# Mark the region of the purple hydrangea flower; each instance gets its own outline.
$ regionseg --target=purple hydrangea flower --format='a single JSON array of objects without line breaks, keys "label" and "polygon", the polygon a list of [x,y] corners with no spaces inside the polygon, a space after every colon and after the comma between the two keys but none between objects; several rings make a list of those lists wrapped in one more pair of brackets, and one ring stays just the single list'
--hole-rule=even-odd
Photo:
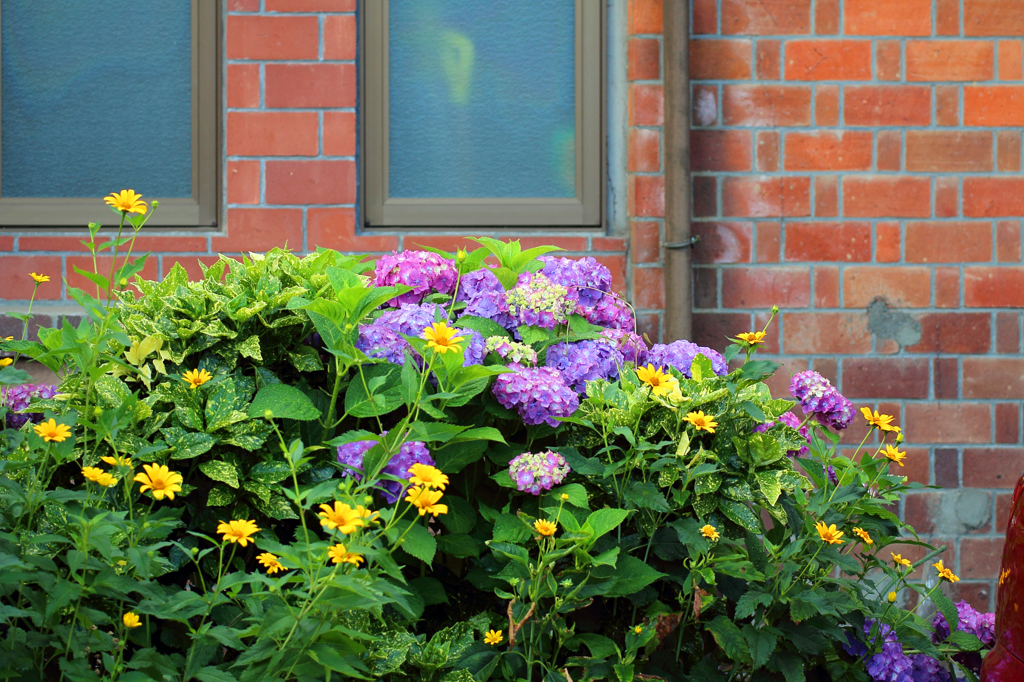
[{"label": "purple hydrangea flower", "polygon": [[[754,432],[763,433],[778,425],[786,425],[798,431],[800,435],[810,443],[809,429],[806,425],[802,425],[801,421],[793,412],[786,412],[779,416],[778,421],[769,421],[754,427]],[[801,446],[800,450],[791,450],[787,451],[787,455],[791,457],[801,457],[809,453],[809,447],[805,446]]]},{"label": "purple hydrangea flower", "polygon": [[486,341],[482,335],[475,330],[456,328],[455,331],[458,336],[462,336],[465,340],[462,345],[464,346],[464,357],[463,366],[478,365],[482,365],[487,352],[486,345]]},{"label": "purple hydrangea flower", "polygon": [[[416,463],[434,466],[435,462],[430,455],[425,443],[417,441],[408,441],[401,445],[398,453],[394,455],[381,472],[387,474],[407,480],[409,468]],[[342,474],[355,476],[356,480],[362,480],[362,471],[363,457],[373,446],[377,445],[377,441],[368,440],[351,442],[337,447],[338,462],[350,468]],[[389,504],[395,503],[398,499],[403,487],[398,481],[382,480],[377,482],[376,487],[381,488],[383,493]]]},{"label": "purple hydrangea flower", "polygon": [[721,376],[728,374],[728,367],[723,356],[712,349],[705,347],[701,347],[687,340],[678,340],[669,344],[655,344],[648,353],[646,362],[655,366],[665,367],[671,366],[687,377],[691,377],[691,366],[694,359],[699,353],[711,360],[715,374]]},{"label": "purple hydrangea flower", "polygon": [[584,316],[590,323],[612,329],[618,329],[633,332],[636,328],[635,319],[631,310],[625,302],[613,293],[605,296],[593,307],[584,307],[583,312]]},{"label": "purple hydrangea flower", "polygon": [[812,369],[793,375],[790,388],[791,394],[799,401],[805,414],[814,413],[820,423],[841,430],[847,428],[852,421],[855,413],[852,403],[840,394],[828,380]]},{"label": "purple hydrangea flower", "polygon": [[565,323],[569,314],[575,313],[576,303],[568,298],[568,290],[564,286],[554,283],[542,274],[522,273],[516,287],[506,293],[509,312],[515,320],[516,325],[531,325],[549,329]]},{"label": "purple hydrangea flower", "polygon": [[532,425],[546,423],[553,427],[560,425],[555,417],[564,417],[572,415],[579,406],[578,394],[566,385],[560,373],[555,369],[547,367],[520,367],[509,365],[513,372],[498,375],[492,389],[499,403],[507,409],[516,409],[525,424]]},{"label": "purple hydrangea flower", "polygon": [[875,682],[914,682],[914,678],[911,676],[914,665],[910,658],[904,654],[902,644],[895,641],[887,641],[881,646],[881,651],[870,658],[867,663],[867,672]]},{"label": "purple hydrangea flower", "polygon": [[509,340],[507,337],[499,336],[487,337],[486,344],[486,348],[487,352],[493,352],[499,355],[503,359],[519,365],[535,365],[538,361],[538,354],[533,348],[527,345]]},{"label": "purple hydrangea flower", "polygon": [[355,344],[356,348],[372,358],[383,359],[395,364],[403,364],[406,351],[410,349],[409,344],[395,332],[386,326],[379,324],[370,324],[368,325],[360,325],[358,338]]},{"label": "purple hydrangea flower", "polygon": [[613,341],[617,349],[622,353],[624,361],[628,362],[632,362],[638,365],[644,364],[647,356],[648,350],[647,346],[642,337],[630,331],[619,329],[606,329],[601,332],[601,335]]},{"label": "purple hydrangea flower", "polygon": [[386,311],[379,316],[373,323],[386,327],[397,333],[404,334],[410,336],[422,337],[424,330],[437,320],[448,321],[447,313],[443,307],[436,304],[430,303],[420,305],[404,303],[394,309]]},{"label": "purple hydrangea flower", "polygon": [[360,325],[356,347],[370,357],[383,359],[396,364],[403,364],[405,352],[412,350],[408,343],[398,335],[403,334],[409,336],[422,336],[423,330],[433,324],[439,311],[441,320],[448,320],[443,307],[433,304],[420,305],[404,303],[394,309],[386,311],[370,324]]},{"label": "purple hydrangea flower", "polygon": [[937,660],[925,654],[915,654],[910,657],[914,667],[910,677],[915,682],[955,682],[954,678],[950,674],[947,668]]},{"label": "purple hydrangea flower", "polygon": [[580,342],[555,344],[548,349],[545,364],[558,370],[567,384],[579,393],[586,393],[586,382],[597,379],[618,379],[619,369],[624,362],[623,355],[610,342],[594,340],[584,340]]},{"label": "purple hydrangea flower", "polygon": [[[994,624],[994,613],[982,613],[978,611],[965,601],[961,600],[956,605],[959,622],[957,630],[977,636],[987,648],[993,647],[995,643]],[[950,634],[949,624],[942,613],[937,613],[933,621],[935,632],[932,638],[936,644],[945,640]]]},{"label": "purple hydrangea flower", "polygon": [[540,495],[542,491],[549,490],[554,486],[560,484],[571,469],[562,456],[551,451],[546,451],[539,453],[524,453],[514,458],[509,464],[509,475],[516,484],[518,491],[529,492],[534,495]]},{"label": "purple hydrangea flower", "polygon": [[6,423],[9,428],[18,429],[29,421],[36,423],[42,422],[43,413],[34,413],[16,414],[14,413],[29,407],[33,398],[40,399],[51,399],[57,394],[56,386],[45,384],[23,384],[0,389],[0,405],[6,406],[10,410],[6,416]]},{"label": "purple hydrangea flower", "polygon": [[833,465],[829,464],[826,468],[826,474],[829,480],[833,485],[838,486],[839,480],[836,472]]},{"label": "purple hydrangea flower", "polygon": [[466,306],[459,315],[469,315],[489,319],[507,329],[512,329],[517,325],[509,310],[506,291],[495,275],[488,269],[483,269],[467,273],[461,278],[456,296],[456,302],[466,302]]},{"label": "purple hydrangea flower", "polygon": [[458,275],[454,262],[432,252],[418,251],[395,252],[379,259],[375,268],[376,286],[402,285],[411,286],[412,290],[389,301],[388,305],[397,306],[403,303],[418,303],[429,293],[434,292],[449,294],[453,291]]},{"label": "purple hydrangea flower", "polygon": [[460,278],[456,298],[457,302],[469,301],[483,293],[497,293],[504,294],[505,290],[502,284],[489,268],[483,268],[465,274]]},{"label": "purple hydrangea flower", "polygon": [[575,259],[545,255],[538,258],[545,265],[540,272],[553,282],[564,286],[568,291],[570,297],[584,307],[595,307],[605,294],[611,290],[612,276],[609,269],[592,257]]}]

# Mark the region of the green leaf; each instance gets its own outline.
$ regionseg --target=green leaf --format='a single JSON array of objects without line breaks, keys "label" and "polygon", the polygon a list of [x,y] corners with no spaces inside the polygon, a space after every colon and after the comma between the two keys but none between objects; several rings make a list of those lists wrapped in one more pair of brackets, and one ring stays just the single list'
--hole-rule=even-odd
[{"label": "green leaf", "polygon": [[442,553],[461,558],[468,557],[479,557],[479,547],[474,539],[470,535],[458,533],[456,534],[443,534],[436,537],[437,550]]},{"label": "green leaf", "polygon": [[967,632],[956,630],[945,640],[948,642],[955,645],[962,650],[967,651],[977,651],[981,649],[983,645],[981,641],[976,635]]},{"label": "green leaf", "polygon": [[618,527],[630,514],[627,510],[611,508],[604,508],[596,511],[590,514],[583,526],[583,531],[589,531],[593,534],[590,540],[591,544],[602,536]]},{"label": "green leaf", "polygon": [[769,606],[773,603],[773,599],[770,594],[752,589],[740,597],[736,604],[735,618],[738,620],[744,620],[750,617],[755,613],[757,606],[761,605],[765,606]]},{"label": "green leaf", "polygon": [[23,370],[17,368],[12,365],[0,369],[0,385],[19,385],[29,383],[33,380],[31,375]]},{"label": "green leaf", "polygon": [[438,517],[449,532],[454,533],[468,533],[475,527],[477,518],[476,510],[466,499],[455,495],[444,495],[443,501],[448,507],[448,513]]},{"label": "green leaf", "polygon": [[764,573],[768,567],[769,563],[769,558],[764,548],[761,540],[755,533],[747,531],[745,541],[745,545],[751,562],[757,571]]},{"label": "green leaf", "polygon": [[752,665],[755,670],[763,666],[775,650],[777,643],[777,636],[766,629],[768,628],[758,629],[749,624],[745,624],[742,631],[747,643],[752,660]]},{"label": "green leaf", "polygon": [[202,682],[237,682],[237,678],[229,672],[221,670],[213,666],[206,666],[195,673],[195,677]]},{"label": "green leaf", "polygon": [[798,655],[789,653],[775,653],[772,657],[771,664],[769,668],[782,673],[787,682],[805,682],[804,663],[802,659]]},{"label": "green leaf", "polygon": [[204,433],[187,431],[179,427],[169,427],[160,430],[168,447],[172,449],[170,459],[191,459],[206,453],[215,445],[216,439],[211,435]]},{"label": "green leaf", "polygon": [[401,547],[408,553],[418,559],[427,563],[431,563],[437,550],[437,543],[435,539],[425,527],[412,521],[412,526],[402,541]]},{"label": "green leaf", "polygon": [[550,498],[557,504],[561,502],[561,497],[563,494],[568,496],[567,503],[572,505],[581,509],[589,509],[589,504],[586,489],[583,485],[576,483],[571,484],[567,484],[551,490],[546,496]]},{"label": "green leaf", "polygon": [[950,598],[937,589],[931,593],[931,598],[933,602],[946,619],[951,632],[956,632],[959,624],[959,619],[958,612],[955,605]]},{"label": "green leaf", "polygon": [[706,626],[711,632],[716,642],[731,659],[741,663],[751,664],[751,658],[747,642],[739,628],[727,616],[719,615]]},{"label": "green leaf", "polygon": [[691,376],[693,380],[699,382],[704,380],[704,378],[710,378],[715,376],[712,361],[703,354],[697,354],[693,359],[690,370]]},{"label": "green leaf", "polygon": [[617,561],[615,573],[616,581],[604,595],[610,597],[624,597],[634,594],[665,575],[659,572],[640,559],[627,555],[620,555]]},{"label": "green leaf", "polygon": [[236,346],[239,353],[242,357],[250,358],[262,363],[263,359],[259,336],[254,335],[247,338]]},{"label": "green leaf", "polygon": [[510,334],[506,329],[490,319],[467,315],[458,318],[457,327],[460,328],[473,330],[479,332],[485,339],[495,336],[510,338]]},{"label": "green leaf", "polygon": [[638,507],[665,513],[671,512],[671,508],[668,504],[663,494],[652,481],[645,482],[634,482],[626,492],[624,498]]},{"label": "green leaf", "polygon": [[213,480],[225,483],[232,487],[238,489],[239,483],[237,471],[234,465],[228,462],[220,460],[203,462],[198,468],[207,476]]},{"label": "green leaf", "polygon": [[224,506],[232,504],[237,498],[237,493],[230,489],[219,485],[213,487],[210,491],[207,500],[207,505],[211,507]]},{"label": "green leaf", "polygon": [[765,496],[771,506],[775,506],[782,491],[779,476],[781,472],[777,471],[761,471],[755,473],[755,478],[761,491]]},{"label": "green leaf", "polygon": [[493,538],[494,542],[501,542],[520,543],[525,541],[531,536],[531,532],[520,518],[512,514],[507,513],[503,513],[494,521]]},{"label": "green leaf", "polygon": [[346,392],[345,401],[345,409],[352,417],[365,418],[388,414],[404,404],[401,398],[401,366],[388,363],[383,363],[365,367],[355,375]]},{"label": "green leaf", "polygon": [[729,519],[749,531],[757,534],[760,530],[759,520],[754,514],[750,508],[744,504],[737,502],[723,499],[719,501],[718,508]]},{"label": "green leaf", "polygon": [[262,418],[267,410],[273,413],[274,418],[283,418],[307,421],[319,419],[322,415],[307,395],[297,388],[284,384],[270,384],[259,390],[249,408],[248,413],[250,417]]}]

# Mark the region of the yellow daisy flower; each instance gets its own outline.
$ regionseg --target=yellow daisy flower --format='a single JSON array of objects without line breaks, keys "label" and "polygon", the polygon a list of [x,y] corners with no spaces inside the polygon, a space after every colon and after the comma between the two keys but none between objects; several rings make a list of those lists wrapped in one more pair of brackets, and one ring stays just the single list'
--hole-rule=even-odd
[{"label": "yellow daisy flower", "polygon": [[102,475],[103,476],[106,472],[99,468],[93,467],[83,467],[81,471],[83,476],[88,480],[96,483]]},{"label": "yellow daisy flower", "polygon": [[853,533],[859,537],[865,544],[870,545],[874,543],[868,532],[860,528],[857,527],[853,528]]},{"label": "yellow daisy flower", "polygon": [[906,457],[906,452],[900,451],[895,447],[889,444],[887,444],[884,451],[882,453],[886,458],[898,464],[902,467],[904,466],[904,460]]},{"label": "yellow daisy flower", "polygon": [[720,538],[720,534],[714,526],[709,524],[705,524],[700,530],[702,536],[716,542]]},{"label": "yellow daisy flower", "polygon": [[503,641],[503,630],[496,630],[490,629],[484,636],[484,642],[489,645],[493,646],[499,644]]},{"label": "yellow daisy flower", "polygon": [[653,395],[658,396],[669,394],[673,388],[679,389],[678,381],[670,374],[663,371],[661,367],[655,368],[653,364],[649,364],[645,367],[638,367],[636,370],[637,376],[640,381],[650,386]]},{"label": "yellow daisy flower", "polygon": [[259,554],[256,558],[257,562],[266,568],[267,574],[269,575],[286,570],[286,569],[274,554],[267,552]]},{"label": "yellow daisy flower", "polygon": [[870,426],[877,428],[884,431],[899,431],[899,427],[890,424],[894,416],[882,414],[867,407],[862,407],[861,412]]},{"label": "yellow daisy flower", "polygon": [[765,343],[764,339],[767,333],[763,331],[757,331],[755,332],[749,332],[737,334],[737,338],[744,342],[751,347],[755,346],[759,344]]},{"label": "yellow daisy flower", "polygon": [[95,482],[102,486],[107,487],[112,487],[118,483],[119,479],[104,471],[96,480]]},{"label": "yellow daisy flower", "polygon": [[912,567],[912,562],[908,560],[903,558],[901,554],[897,554],[890,552],[892,559],[896,565],[906,567]]},{"label": "yellow daisy flower", "polygon": [[56,423],[55,419],[52,418],[35,426],[34,430],[37,435],[43,438],[45,442],[55,442],[60,443],[67,439],[71,433],[71,429],[67,425]]},{"label": "yellow daisy flower", "polygon": [[897,597],[897,593],[894,591],[889,591],[887,597],[889,603],[893,603],[896,601]]},{"label": "yellow daisy flower", "polygon": [[464,337],[457,336],[457,330],[449,327],[446,322],[436,322],[423,330],[423,338],[428,340],[428,347],[433,349],[439,353],[444,354],[450,351],[457,352],[461,349],[460,342],[464,341]]},{"label": "yellow daisy flower", "polygon": [[186,371],[182,377],[182,380],[190,385],[190,388],[195,389],[204,384],[212,379],[212,375],[207,370],[204,369],[200,370],[194,370]]},{"label": "yellow daisy flower", "polygon": [[246,547],[248,543],[253,542],[251,536],[260,530],[253,521],[241,519],[228,522],[220,521],[216,532],[222,535],[223,542],[238,543],[242,548]]},{"label": "yellow daisy flower", "polygon": [[109,456],[101,457],[101,461],[102,461],[112,466],[122,466],[131,468],[133,465],[131,458],[128,456]]},{"label": "yellow daisy flower", "polygon": [[953,573],[952,570],[944,566],[942,559],[931,565],[935,567],[939,577],[947,580],[952,583],[958,582],[961,579]]},{"label": "yellow daisy flower", "polygon": [[418,463],[414,463],[407,472],[411,475],[409,480],[412,484],[423,486],[427,488],[435,488],[444,490],[449,481],[448,476],[434,466]]},{"label": "yellow daisy flower", "polygon": [[123,190],[119,193],[113,193],[103,199],[106,203],[122,213],[135,213],[144,215],[147,211],[147,206],[145,202],[141,200],[142,194],[136,194],[132,189]]},{"label": "yellow daisy flower", "polygon": [[136,614],[132,612],[127,612],[123,614],[122,620],[124,624],[128,629],[138,627],[142,625],[140,617]]},{"label": "yellow daisy flower", "polygon": [[363,514],[358,508],[354,509],[348,505],[335,501],[333,508],[326,504],[318,505],[322,511],[318,513],[321,525],[330,530],[337,529],[344,534],[350,534],[364,525]]},{"label": "yellow daisy flower", "polygon": [[447,514],[448,510],[447,504],[437,504],[443,495],[441,491],[430,490],[425,488],[415,486],[409,488],[405,500],[418,508],[420,517],[428,513],[436,517],[440,514]]},{"label": "yellow daisy flower", "polygon": [[32,272],[29,276],[38,284],[45,283],[50,281],[50,277],[46,275],[42,275]]},{"label": "yellow daisy flower", "polygon": [[14,362],[13,358],[7,357],[3,357],[5,358],[0,358],[0,368],[9,366],[13,364]]},{"label": "yellow daisy flower", "polygon": [[365,563],[365,559],[361,555],[347,551],[343,544],[337,544],[329,548],[328,554],[333,563],[337,564],[342,563],[349,563],[358,567],[361,563]]},{"label": "yellow daisy flower", "polygon": [[144,493],[148,490],[152,490],[153,497],[158,500],[162,500],[165,496],[172,501],[175,497],[175,493],[182,491],[183,476],[179,473],[170,471],[166,465],[148,464],[142,464],[145,473],[136,474],[133,480],[143,484],[140,489],[140,493]]},{"label": "yellow daisy flower", "polygon": [[548,537],[553,536],[557,530],[557,525],[554,523],[543,519],[539,519],[533,524],[535,529],[541,536]]},{"label": "yellow daisy flower", "polygon": [[838,530],[835,524],[827,526],[824,522],[820,521],[815,524],[815,528],[819,535],[821,540],[830,544],[841,544],[844,542],[841,538],[845,535],[843,532]]},{"label": "yellow daisy flower", "polygon": [[710,433],[715,433],[715,428],[719,424],[713,420],[712,415],[705,415],[703,411],[689,412],[683,420],[692,424],[697,431],[704,430]]}]

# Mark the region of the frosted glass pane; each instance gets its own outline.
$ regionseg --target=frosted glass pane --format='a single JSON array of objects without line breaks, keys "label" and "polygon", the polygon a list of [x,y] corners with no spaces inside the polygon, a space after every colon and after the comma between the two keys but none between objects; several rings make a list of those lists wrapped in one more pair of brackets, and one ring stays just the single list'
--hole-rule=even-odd
[{"label": "frosted glass pane", "polygon": [[389,193],[392,198],[575,197],[575,0],[391,0],[389,19]]},{"label": "frosted glass pane", "polygon": [[0,10],[0,135],[0,172],[0,191],[4,197],[94,197],[130,187],[152,198],[191,197],[191,3],[184,0],[3,0]]}]

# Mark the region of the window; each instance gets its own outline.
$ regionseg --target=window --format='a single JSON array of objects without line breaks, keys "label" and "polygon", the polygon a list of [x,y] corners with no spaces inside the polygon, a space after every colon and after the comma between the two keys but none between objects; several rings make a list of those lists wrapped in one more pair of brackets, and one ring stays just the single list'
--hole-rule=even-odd
[{"label": "window", "polygon": [[110,224],[113,214],[96,198],[124,188],[131,188],[162,204],[149,225],[178,226],[216,226],[219,201],[217,0],[91,0],[87,2],[40,2],[36,0],[3,0],[0,6],[0,226],[81,226],[90,221]]},{"label": "window", "polygon": [[603,148],[603,2],[599,0],[520,0],[516,2],[481,2],[477,0],[377,0],[363,4],[362,152],[364,216],[367,226],[599,226],[602,220]]}]

